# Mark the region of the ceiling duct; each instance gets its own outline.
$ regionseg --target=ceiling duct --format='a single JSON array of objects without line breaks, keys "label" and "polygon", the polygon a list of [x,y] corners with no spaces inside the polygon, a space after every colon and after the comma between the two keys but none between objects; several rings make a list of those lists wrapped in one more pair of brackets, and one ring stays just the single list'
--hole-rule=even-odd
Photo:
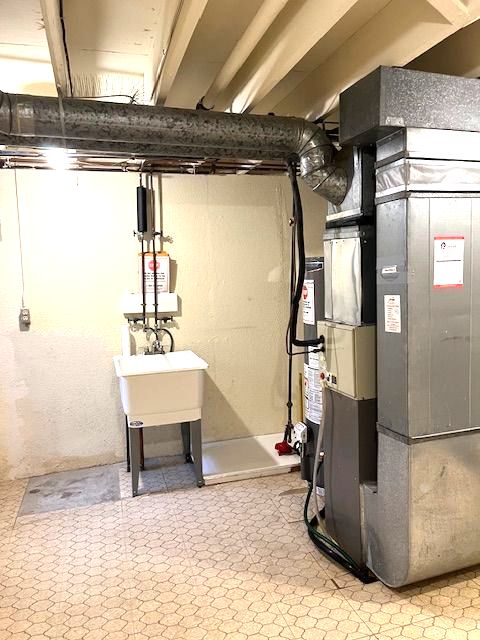
[{"label": "ceiling duct", "polygon": [[314,124],[299,118],[256,115],[232,114],[220,112],[101,102],[70,98],[61,100],[53,97],[41,97],[0,92],[0,144],[39,147],[62,147],[86,151],[104,151],[130,154],[140,157],[199,158],[197,157],[237,158],[253,160],[285,160],[293,158],[299,161],[301,176],[314,191],[334,204],[342,203],[347,190],[347,178],[344,169],[335,166],[334,159],[336,151],[325,132]]}]

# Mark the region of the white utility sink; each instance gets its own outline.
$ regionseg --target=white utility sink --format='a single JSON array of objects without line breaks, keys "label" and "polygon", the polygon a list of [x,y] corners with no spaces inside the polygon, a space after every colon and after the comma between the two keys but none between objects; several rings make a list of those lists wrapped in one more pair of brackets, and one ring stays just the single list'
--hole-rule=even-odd
[{"label": "white utility sink", "polygon": [[124,413],[128,416],[130,426],[144,427],[194,421],[200,419],[203,402],[204,371],[209,365],[192,351],[179,351],[161,355],[114,356],[114,361],[116,373],[119,379],[121,397]]}]

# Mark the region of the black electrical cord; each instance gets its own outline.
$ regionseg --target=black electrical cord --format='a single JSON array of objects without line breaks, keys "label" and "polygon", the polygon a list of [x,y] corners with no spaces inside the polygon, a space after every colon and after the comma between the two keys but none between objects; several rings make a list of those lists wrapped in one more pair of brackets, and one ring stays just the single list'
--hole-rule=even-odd
[{"label": "black electrical cord", "polygon": [[64,15],[64,6],[63,0],[59,0],[59,14],[62,30],[62,38],[65,57],[67,69],[67,72],[71,96],[73,96],[74,89],[73,86],[71,70],[70,61],[67,43],[65,22]]},{"label": "black electrical cord", "polygon": [[137,90],[133,95],[127,94],[119,94],[97,95],[81,95],[81,99],[90,99],[94,100],[106,98],[129,98],[130,101],[129,104],[139,104],[137,100],[138,94]]}]

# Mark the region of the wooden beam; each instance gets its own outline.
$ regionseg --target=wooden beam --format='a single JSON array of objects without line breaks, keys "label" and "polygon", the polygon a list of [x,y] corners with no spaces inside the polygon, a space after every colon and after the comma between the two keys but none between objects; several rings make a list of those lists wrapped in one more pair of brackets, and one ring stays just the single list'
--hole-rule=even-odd
[{"label": "wooden beam", "polygon": [[40,3],[50,56],[52,66],[57,90],[59,96],[66,97],[73,95],[73,88],[71,85],[67,60],[63,38],[63,27],[59,10],[59,4],[58,0],[40,0]]},{"label": "wooden beam", "polygon": [[427,0],[427,2],[441,14],[450,24],[455,25],[463,22],[468,19],[469,13],[467,6],[460,0]]},{"label": "wooden beam", "polygon": [[413,61],[407,66],[410,68],[425,71],[449,74],[476,78],[480,77],[480,20],[479,20],[460,30]]},{"label": "wooden beam", "polygon": [[208,0],[181,0],[181,2],[178,14],[170,41],[154,73],[155,79],[151,96],[151,102],[154,104],[163,104],[165,101],[172,86],[196,27],[207,5]]},{"label": "wooden beam", "polygon": [[226,90],[233,79],[242,66],[246,61],[267,31],[281,12],[288,0],[264,0],[260,7],[245,31],[232,50],[225,63],[212,82],[203,99],[203,105],[207,108],[213,108],[218,100],[222,103],[222,92]]},{"label": "wooden beam", "polygon": [[305,0],[305,1],[288,3],[285,9],[259,43],[242,68],[232,85],[222,93],[221,101],[216,100],[216,110],[231,108],[235,112],[249,111],[269,93],[331,28],[356,4],[357,0],[335,0],[335,2],[320,2],[316,0]]},{"label": "wooden beam", "polygon": [[425,0],[393,0],[389,4],[334,52],[329,58],[311,73],[283,100],[274,109],[275,113],[282,115],[295,115],[313,119],[329,113],[338,105],[339,93],[381,65],[404,66],[458,30],[462,26],[480,17],[480,2],[475,0],[463,24],[452,25],[447,21],[439,21],[437,11]]}]

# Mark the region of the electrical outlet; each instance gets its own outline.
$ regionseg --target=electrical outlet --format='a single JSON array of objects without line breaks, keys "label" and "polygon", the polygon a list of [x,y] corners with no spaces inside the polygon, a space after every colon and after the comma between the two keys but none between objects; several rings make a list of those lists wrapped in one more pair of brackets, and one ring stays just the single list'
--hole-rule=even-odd
[{"label": "electrical outlet", "polygon": [[19,325],[20,331],[28,331],[30,327],[31,323],[31,319],[30,310],[27,308],[22,308],[20,309],[19,318]]}]

